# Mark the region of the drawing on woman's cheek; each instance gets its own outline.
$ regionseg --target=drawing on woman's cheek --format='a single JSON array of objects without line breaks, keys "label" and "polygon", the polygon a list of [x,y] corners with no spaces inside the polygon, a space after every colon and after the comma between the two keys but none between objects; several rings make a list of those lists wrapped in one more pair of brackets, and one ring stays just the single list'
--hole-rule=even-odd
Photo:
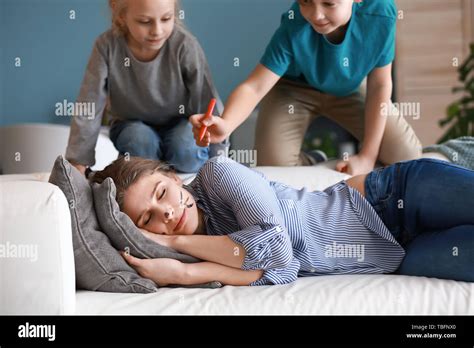
[{"label": "drawing on woman's cheek", "polygon": [[195,204],[193,203],[187,204],[187,201],[188,203],[190,197],[188,196],[185,202],[183,199],[183,194],[181,190],[180,192],[180,208],[190,208]]}]

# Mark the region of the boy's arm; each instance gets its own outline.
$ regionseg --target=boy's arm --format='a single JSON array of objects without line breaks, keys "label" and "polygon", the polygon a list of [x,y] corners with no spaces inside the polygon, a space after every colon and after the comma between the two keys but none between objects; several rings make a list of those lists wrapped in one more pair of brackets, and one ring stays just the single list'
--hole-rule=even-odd
[{"label": "boy's arm", "polygon": [[197,146],[206,147],[213,143],[218,143],[229,137],[232,132],[242,123],[243,123],[261,100],[279,80],[280,76],[274,73],[263,65],[259,64],[249,77],[232,92],[227,101],[221,118],[213,116],[205,122],[208,129],[206,136],[202,140],[198,137],[201,128],[203,119],[203,114],[197,114],[190,117],[189,120],[193,126],[193,130]]},{"label": "boy's arm", "polygon": [[374,69],[368,76],[366,105],[365,114],[365,134],[362,148],[359,155],[365,158],[375,165],[377,159],[385,128],[386,122],[386,117],[382,113],[383,106],[389,107],[391,101],[392,87],[392,80],[391,71],[392,63],[383,67]]},{"label": "boy's arm", "polygon": [[234,90],[228,99],[222,118],[227,122],[229,134],[233,132],[250,114],[255,107],[278,81],[281,77],[270,70],[260,63],[246,80]]},{"label": "boy's arm", "polygon": [[365,132],[362,148],[358,154],[337,163],[336,170],[349,173],[354,176],[372,171],[377,160],[385,129],[386,121],[386,116],[381,111],[391,104],[392,83],[391,72],[391,63],[386,66],[372,70],[368,77],[367,88],[367,94],[365,108],[365,122],[364,126]]}]

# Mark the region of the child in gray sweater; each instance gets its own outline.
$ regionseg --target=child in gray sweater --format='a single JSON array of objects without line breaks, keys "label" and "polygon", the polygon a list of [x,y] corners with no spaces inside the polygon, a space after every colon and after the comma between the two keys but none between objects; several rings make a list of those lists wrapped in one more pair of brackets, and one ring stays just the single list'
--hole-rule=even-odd
[{"label": "child in gray sweater", "polygon": [[218,98],[217,113],[222,113],[222,105],[212,81],[205,55],[196,38],[183,27],[178,18],[179,11],[177,0],[134,1],[126,0],[109,0],[112,17],[112,28],[98,37],[95,43],[87,67],[78,98],[77,103],[94,105],[95,116],[73,115],[66,157],[82,172],[95,163],[95,147],[105,110],[110,123],[110,137],[120,154],[169,161],[179,172],[196,172],[209,157],[209,153],[225,145],[221,144],[214,148],[203,148],[196,145],[193,138],[192,128],[188,121],[190,115],[203,112],[212,98]]}]

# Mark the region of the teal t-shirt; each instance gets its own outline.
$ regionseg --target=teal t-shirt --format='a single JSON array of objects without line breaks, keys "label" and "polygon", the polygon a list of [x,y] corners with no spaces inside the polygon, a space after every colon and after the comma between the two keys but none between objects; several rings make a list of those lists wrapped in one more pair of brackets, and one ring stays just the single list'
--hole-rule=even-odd
[{"label": "teal t-shirt", "polygon": [[364,78],[375,68],[385,66],[393,61],[395,54],[395,41],[397,10],[393,0],[365,0],[361,3],[354,3],[351,17],[344,40],[339,44],[333,44],[323,35],[317,33],[301,14],[298,3],[293,4],[290,10],[282,15],[281,25],[275,33],[266,49],[260,63],[278,75],[292,80],[303,81],[321,92],[337,96],[347,96],[357,91]]}]

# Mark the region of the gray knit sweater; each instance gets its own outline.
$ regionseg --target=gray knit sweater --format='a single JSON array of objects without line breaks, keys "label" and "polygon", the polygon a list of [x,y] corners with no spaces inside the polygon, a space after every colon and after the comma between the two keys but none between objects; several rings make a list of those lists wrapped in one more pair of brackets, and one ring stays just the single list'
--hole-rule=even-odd
[{"label": "gray knit sweater", "polygon": [[196,38],[181,26],[177,26],[155,59],[149,62],[143,62],[136,59],[128,47],[125,38],[121,35],[116,35],[110,30],[99,36],[94,45],[76,103],[94,103],[95,116],[73,115],[71,123],[71,129],[65,158],[75,163],[92,166],[95,162],[95,148],[105,108],[111,124],[117,120],[140,120],[157,127],[172,124],[178,120],[197,113],[204,113],[210,100],[215,96],[219,101],[214,114],[221,115],[223,108],[213,83],[204,53]]},{"label": "gray knit sweater", "polygon": [[465,167],[469,169],[474,170],[474,137],[466,136],[451,140],[439,145],[432,145],[424,148],[422,152],[437,152],[442,154],[448,158],[452,163]]}]

